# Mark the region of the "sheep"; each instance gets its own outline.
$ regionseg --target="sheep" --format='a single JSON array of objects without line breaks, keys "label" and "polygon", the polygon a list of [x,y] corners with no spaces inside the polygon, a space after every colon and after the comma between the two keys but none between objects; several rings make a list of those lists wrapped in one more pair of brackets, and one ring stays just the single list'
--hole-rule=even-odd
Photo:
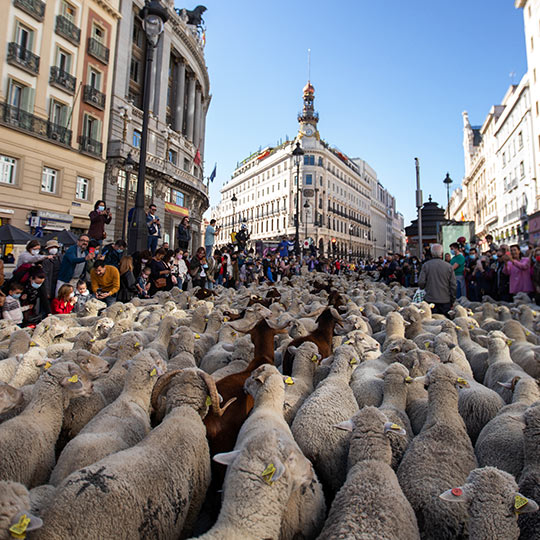
[{"label": "sheep", "polygon": [[466,514],[458,505],[448,508],[438,496],[443,491],[465,481],[469,472],[477,466],[473,448],[466,431],[465,424],[458,411],[458,393],[456,385],[466,386],[467,382],[457,376],[449,366],[440,364],[432,368],[425,377],[428,388],[429,401],[427,418],[421,432],[411,441],[398,469],[397,476],[404,493],[415,511],[421,536],[426,539],[452,539],[467,535]]},{"label": "sheep", "polygon": [[166,316],[161,322],[154,340],[149,343],[147,347],[158,352],[164,361],[168,361],[168,345],[174,330],[177,324],[177,319],[171,316]]},{"label": "sheep", "polygon": [[392,453],[388,437],[389,433],[404,433],[402,428],[389,422],[382,412],[373,407],[367,406],[359,411],[351,420],[337,425],[341,429],[352,430],[348,462],[348,472],[346,481],[335,498],[320,536],[318,540],[331,540],[341,538],[366,538],[393,540],[419,540],[420,536],[414,512],[402,491],[395,474],[391,467]]},{"label": "sheep", "polygon": [[23,354],[27,352],[30,347],[31,338],[26,330],[18,329],[12,333],[10,337],[8,346],[7,357],[15,356],[18,354]]},{"label": "sheep", "polygon": [[528,330],[526,331],[519,322],[512,320],[504,323],[502,330],[504,334],[508,337],[511,342],[509,346],[510,350],[510,355],[513,361],[521,367],[533,378],[540,378],[540,347],[532,344],[527,340],[526,332],[530,334]]},{"label": "sheep", "polygon": [[348,435],[334,429],[332,425],[351,418],[358,409],[358,405],[349,384],[351,376],[358,362],[354,349],[348,345],[343,345],[335,351],[330,374],[324,379],[302,405],[295,416],[291,429],[295,439],[307,458],[311,460],[328,496],[326,500],[331,500],[345,480],[346,472],[346,458],[348,447]]},{"label": "sheep", "polygon": [[457,318],[455,320],[459,346],[464,352],[472,368],[475,380],[483,383],[488,366],[488,358],[489,354],[487,350],[471,339],[469,332],[468,322],[463,318]]},{"label": "sheep", "polygon": [[8,383],[16,372],[19,365],[23,357],[23,354],[18,354],[18,355],[10,357],[0,361],[0,382]]},{"label": "sheep", "polygon": [[42,372],[42,368],[46,363],[48,359],[46,350],[39,347],[32,347],[22,357],[15,371],[12,376],[8,381],[10,385],[19,388],[36,382]]},{"label": "sheep", "polygon": [[[142,441],[135,446],[108,456],[96,463],[70,475],[58,487],[53,500],[42,515],[44,526],[35,535],[37,539],[92,538],[117,538],[120,532],[124,538],[158,538],[170,540],[188,536],[200,509],[210,480],[210,460],[205,428],[201,418],[207,411],[206,400],[209,390],[196,369],[185,369],[175,375],[167,393],[168,412],[162,423],[151,431]],[[167,379],[171,382],[170,374],[164,374]]]},{"label": "sheep", "polygon": [[56,486],[71,473],[93,463],[110,454],[133,446],[142,440],[150,430],[149,410],[151,395],[154,384],[158,377],[164,371],[165,366],[159,354],[154,349],[148,349],[133,358],[132,364],[127,373],[123,391],[115,401],[100,411],[63,450],[50,477],[50,484]]},{"label": "sheep", "polygon": [[35,530],[42,526],[43,522],[39,517],[35,516],[31,513],[31,504],[30,495],[26,487],[19,483],[11,481],[0,481],[0,540],[8,540],[14,538],[25,538],[27,532]]},{"label": "sheep", "polygon": [[481,431],[475,445],[475,452],[480,466],[493,466],[512,474],[518,480],[523,468],[523,433],[524,423],[522,416],[526,409],[536,401],[540,399],[540,388],[534,379],[522,379],[515,377],[512,381],[499,383],[509,388],[513,394],[512,403],[502,408],[496,416]]},{"label": "sheep", "polygon": [[[44,372],[35,385],[31,401],[19,415],[0,424],[0,478],[18,481],[30,488],[45,483],[55,463],[55,444],[61,429],[64,412],[72,397],[86,395],[92,391],[92,386],[78,366],[72,363],[57,363]],[[20,453],[24,447],[24,458]]]},{"label": "sheep", "polygon": [[1,381],[0,384],[0,415],[16,407],[21,406],[24,401],[24,396],[21,390]]},{"label": "sheep", "polygon": [[316,366],[318,365],[321,356],[318,352],[316,344],[311,342],[305,342],[299,348],[294,351],[295,356],[293,366],[292,376],[286,379],[284,406],[284,417],[288,424],[291,425],[297,412],[304,401],[314,391],[313,378]]},{"label": "sheep", "polygon": [[249,335],[245,335],[235,341],[234,348],[231,354],[229,362],[227,365],[217,370],[212,373],[213,378],[218,381],[234,373],[238,373],[244,371],[247,367],[254,355],[254,346]]},{"label": "sheep", "polygon": [[469,535],[472,540],[518,540],[518,538],[538,538],[538,528],[534,528],[534,536],[520,536],[520,528],[515,516],[519,515],[520,520],[538,510],[538,505],[534,500],[528,499],[519,492],[514,478],[509,474],[491,466],[471,471],[464,485],[450,489],[441,494],[439,498],[452,503],[462,503],[466,508],[470,517],[469,522]]},{"label": "sheep", "polygon": [[[523,496],[533,500],[537,503],[540,501],[540,461],[539,457],[540,437],[540,402],[536,402],[524,412],[523,416],[525,421],[524,436],[524,467],[519,482],[519,489]],[[520,527],[521,533],[520,539],[527,540],[532,540],[538,538],[538,534],[540,530],[540,513],[536,512],[531,514],[527,513],[519,516],[518,522]],[[535,509],[531,507],[531,511],[539,510],[537,504]],[[520,508],[527,509],[528,505]]]},{"label": "sheep", "polygon": [[[172,371],[185,368],[186,367],[196,367],[195,359],[193,354],[194,350],[195,341],[193,333],[188,326],[179,326],[176,330],[174,335],[169,345],[168,352],[170,358],[167,363],[168,370]],[[171,347],[174,338],[175,343],[173,348]]]}]

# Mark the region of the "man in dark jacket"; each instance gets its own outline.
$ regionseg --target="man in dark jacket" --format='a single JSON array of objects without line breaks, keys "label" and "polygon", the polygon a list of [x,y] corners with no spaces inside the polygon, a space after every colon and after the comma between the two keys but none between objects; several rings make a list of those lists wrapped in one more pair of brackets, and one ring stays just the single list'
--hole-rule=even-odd
[{"label": "man in dark jacket", "polygon": [[47,297],[51,300],[55,297],[58,275],[61,263],[61,256],[59,253],[59,243],[55,240],[50,240],[46,243],[45,250],[49,256],[42,261],[41,265],[46,277],[43,286],[45,289]]},{"label": "man in dark jacket", "polygon": [[115,266],[118,270],[120,263],[121,259],[127,246],[126,242],[122,240],[118,240],[111,244],[107,245],[102,251],[102,255],[104,255],[104,260],[106,265]]},{"label": "man in dark jacket", "polygon": [[46,276],[41,267],[35,266],[29,270],[29,278],[25,286],[21,299],[21,306],[29,306],[29,309],[24,311],[24,325],[37,324],[51,312],[49,302],[44,284]]},{"label": "man in dark jacket", "polygon": [[80,236],[76,245],[70,247],[65,253],[60,266],[55,294],[63,283],[71,283],[75,287],[77,280],[81,278],[85,279],[86,269],[86,263],[94,258],[94,253],[88,251],[89,237],[86,233]]},{"label": "man in dark jacket", "polygon": [[425,290],[425,301],[435,304],[433,312],[447,316],[456,298],[456,292],[457,286],[454,271],[451,265],[443,260],[443,247],[439,244],[433,244],[430,249],[432,258],[424,263],[421,270],[418,282],[418,286]]}]

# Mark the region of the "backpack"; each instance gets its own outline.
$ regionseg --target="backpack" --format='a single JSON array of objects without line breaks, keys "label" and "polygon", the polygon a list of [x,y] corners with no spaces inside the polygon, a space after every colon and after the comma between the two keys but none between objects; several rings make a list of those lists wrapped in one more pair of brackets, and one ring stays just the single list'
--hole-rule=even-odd
[{"label": "backpack", "polygon": [[23,284],[27,282],[30,276],[30,269],[35,266],[31,263],[26,263],[21,265],[13,271],[12,281],[17,282]]}]

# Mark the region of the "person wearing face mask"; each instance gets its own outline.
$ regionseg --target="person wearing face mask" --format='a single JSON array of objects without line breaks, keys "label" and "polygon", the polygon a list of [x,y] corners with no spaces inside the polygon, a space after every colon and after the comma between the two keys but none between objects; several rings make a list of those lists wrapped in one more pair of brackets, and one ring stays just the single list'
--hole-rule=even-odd
[{"label": "person wearing face mask", "polygon": [[59,253],[59,243],[55,240],[50,240],[46,243],[45,250],[49,256],[42,261],[42,267],[46,277],[44,284],[46,294],[51,302],[54,298],[61,262],[61,257]]},{"label": "person wearing face mask", "polygon": [[74,286],[80,278],[85,278],[88,262],[93,260],[95,256],[95,248],[89,249],[89,239],[88,235],[84,234],[79,237],[76,245],[72,246],[66,250],[61,262],[57,282],[55,294],[63,283],[70,283]]},{"label": "person wearing face mask", "polygon": [[30,240],[26,246],[25,251],[20,254],[17,260],[16,268],[15,273],[24,265],[31,265],[42,261],[48,257],[48,255],[40,255],[41,246],[38,240]]},{"label": "person wearing face mask", "polygon": [[125,241],[120,239],[109,245],[104,247],[102,253],[106,265],[113,266],[119,269],[120,265],[120,261],[124,255],[127,245]]},{"label": "person wearing face mask", "polygon": [[72,312],[77,301],[75,297],[74,288],[69,284],[64,284],[59,289],[57,297],[52,300],[51,304],[51,308],[52,314],[68,314]]},{"label": "person wearing face mask", "polygon": [[112,219],[112,215],[110,209],[106,208],[105,201],[99,199],[94,206],[94,210],[89,215],[91,223],[88,232],[90,239],[98,241],[100,243],[106,238],[105,225],[110,223]]},{"label": "person wearing face mask", "polygon": [[451,244],[450,247],[452,257],[450,263],[453,269],[456,278],[457,286],[457,291],[456,298],[460,298],[466,294],[466,288],[464,275],[465,261],[465,257],[462,252],[461,246],[457,242]]},{"label": "person wearing face mask", "polygon": [[510,255],[506,254],[502,257],[505,263],[503,273],[509,276],[509,292],[512,296],[518,292],[532,293],[534,290],[533,284],[531,278],[531,260],[528,258],[523,256],[519,245],[515,244],[510,247]]},{"label": "person wearing face mask", "polygon": [[23,307],[29,306],[24,315],[24,326],[33,325],[37,324],[48,315],[50,314],[50,304],[43,286],[46,277],[41,267],[33,267],[29,273],[29,279],[26,284],[21,298]]},{"label": "person wearing face mask", "polygon": [[23,321],[23,309],[20,303],[20,299],[24,290],[24,286],[17,282],[11,282],[9,285],[8,294],[2,307],[2,319],[11,320],[20,325]]}]

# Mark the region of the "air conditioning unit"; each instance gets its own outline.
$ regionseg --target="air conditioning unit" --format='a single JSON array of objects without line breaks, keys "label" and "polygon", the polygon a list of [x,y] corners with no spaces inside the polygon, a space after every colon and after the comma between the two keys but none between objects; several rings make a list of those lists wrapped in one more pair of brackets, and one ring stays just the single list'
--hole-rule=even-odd
[{"label": "air conditioning unit", "polygon": [[92,144],[87,144],[87,148],[86,148],[88,152],[93,153],[97,153],[96,147]]},{"label": "air conditioning unit", "polygon": [[97,95],[93,94],[91,97],[91,101],[95,103],[98,103],[99,99]]},{"label": "air conditioning unit", "polygon": [[60,135],[56,132],[51,132],[50,137],[53,140],[58,140],[60,137]]}]

